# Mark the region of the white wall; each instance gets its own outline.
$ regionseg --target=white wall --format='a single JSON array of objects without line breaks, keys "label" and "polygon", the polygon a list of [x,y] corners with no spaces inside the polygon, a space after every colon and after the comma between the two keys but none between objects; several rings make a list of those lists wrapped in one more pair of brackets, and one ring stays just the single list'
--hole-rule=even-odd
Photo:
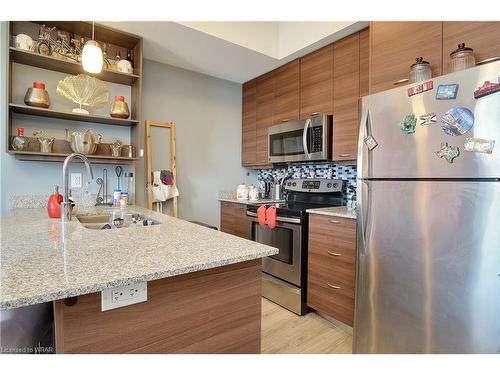
[{"label": "white wall", "polygon": [[[220,207],[217,198],[220,190],[232,191],[239,183],[246,182],[246,170],[241,167],[241,85],[236,83],[219,79],[198,73],[151,61],[145,59],[143,73],[143,119],[156,120],[166,122],[171,121],[176,124],[177,184],[180,192],[179,203],[179,216],[187,220],[196,220],[219,226]],[[138,178],[137,195],[139,201],[145,204],[146,198],[144,189],[145,175],[145,159],[135,164]],[[144,130],[141,137],[144,141]]]}]

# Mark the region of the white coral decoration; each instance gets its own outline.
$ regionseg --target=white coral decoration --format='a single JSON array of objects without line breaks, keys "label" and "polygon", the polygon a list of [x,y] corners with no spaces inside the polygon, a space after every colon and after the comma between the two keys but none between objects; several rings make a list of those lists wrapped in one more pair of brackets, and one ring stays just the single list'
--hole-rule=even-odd
[{"label": "white coral decoration", "polygon": [[81,110],[81,106],[97,107],[101,107],[108,103],[109,96],[109,92],[105,84],[99,79],[84,74],[80,74],[76,76],[69,76],[58,82],[57,89],[58,94],[79,105]]}]

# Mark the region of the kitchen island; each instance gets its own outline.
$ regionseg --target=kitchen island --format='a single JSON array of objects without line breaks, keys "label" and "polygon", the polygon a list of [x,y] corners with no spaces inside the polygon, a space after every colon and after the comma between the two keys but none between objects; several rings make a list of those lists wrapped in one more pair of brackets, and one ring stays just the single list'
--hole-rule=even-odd
[{"label": "kitchen island", "polygon": [[[54,304],[55,345],[57,353],[260,353],[261,287],[261,257],[277,254],[277,249],[246,240],[138,207],[126,208],[125,213],[136,213],[153,219],[159,225],[145,226],[140,225],[103,230],[86,228],[74,216],[71,222],[63,224],[57,219],[48,219],[45,209],[25,209],[15,210],[2,217],[0,306],[2,310],[49,302]],[[101,291],[147,281],[147,301],[102,312]],[[123,211],[108,209],[92,209],[82,214],[120,213]]]}]

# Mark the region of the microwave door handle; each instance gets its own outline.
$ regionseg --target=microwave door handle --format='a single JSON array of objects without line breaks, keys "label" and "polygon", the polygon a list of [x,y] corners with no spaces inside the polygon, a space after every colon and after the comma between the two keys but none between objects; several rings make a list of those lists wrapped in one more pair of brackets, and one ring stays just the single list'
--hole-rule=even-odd
[{"label": "microwave door handle", "polygon": [[308,128],[309,128],[311,123],[311,119],[307,119],[305,122],[304,126],[303,135],[303,143],[304,153],[309,161],[311,159],[311,155],[309,152],[307,141],[307,134]]}]

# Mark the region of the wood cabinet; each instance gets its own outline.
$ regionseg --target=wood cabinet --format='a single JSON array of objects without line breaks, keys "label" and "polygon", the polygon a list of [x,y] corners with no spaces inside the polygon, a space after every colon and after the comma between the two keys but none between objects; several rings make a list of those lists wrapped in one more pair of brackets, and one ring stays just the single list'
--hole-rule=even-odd
[{"label": "wood cabinet", "polygon": [[300,63],[300,118],[306,118],[310,116],[314,113],[332,113],[333,108],[333,82],[334,58],[333,43],[327,46],[309,54],[301,58]]},{"label": "wood cabinet", "polygon": [[257,78],[256,89],[256,165],[265,165],[269,164],[268,159],[268,128],[273,125],[274,100],[275,88],[275,76],[274,72],[270,72]]},{"label": "wood cabinet", "polygon": [[246,214],[246,205],[244,204],[221,201],[221,220],[220,231],[227,233],[247,239],[250,239],[250,229]]},{"label": "wood cabinet", "polygon": [[308,282],[307,305],[312,308],[346,324],[352,326],[354,317],[356,245],[356,220],[323,215],[311,214],[309,220],[308,267]]},{"label": "wood cabinet", "polygon": [[253,166],[256,162],[256,79],[243,84],[242,103],[242,166]]},{"label": "wood cabinet", "polygon": [[279,68],[275,72],[275,92],[274,101],[273,122],[276,124],[282,122],[299,119],[299,94],[300,60],[297,59]]},{"label": "wood cabinet", "polygon": [[370,34],[369,27],[359,32],[359,93],[360,97],[369,95],[369,86],[370,78],[369,74],[370,56]]},{"label": "wood cabinet", "polygon": [[442,36],[443,22],[422,22],[371,22],[370,26],[371,40],[371,85],[370,92],[375,93],[393,88],[400,84],[406,85],[409,81],[402,81],[409,77],[410,66],[414,63],[416,58],[421,56],[430,63],[433,78],[442,74]]},{"label": "wood cabinet", "polygon": [[360,72],[360,36],[358,32],[334,43],[333,108],[333,115],[334,119],[333,130],[333,160],[355,160],[357,151],[357,139],[359,123]]},{"label": "wood cabinet", "polygon": [[458,22],[450,21],[448,22],[443,22],[443,74],[450,73],[450,53],[457,49],[459,43],[464,43],[469,47],[473,48],[476,63],[488,59],[496,57],[500,57],[500,45],[499,41],[500,35],[500,22],[496,21],[488,22]]}]

